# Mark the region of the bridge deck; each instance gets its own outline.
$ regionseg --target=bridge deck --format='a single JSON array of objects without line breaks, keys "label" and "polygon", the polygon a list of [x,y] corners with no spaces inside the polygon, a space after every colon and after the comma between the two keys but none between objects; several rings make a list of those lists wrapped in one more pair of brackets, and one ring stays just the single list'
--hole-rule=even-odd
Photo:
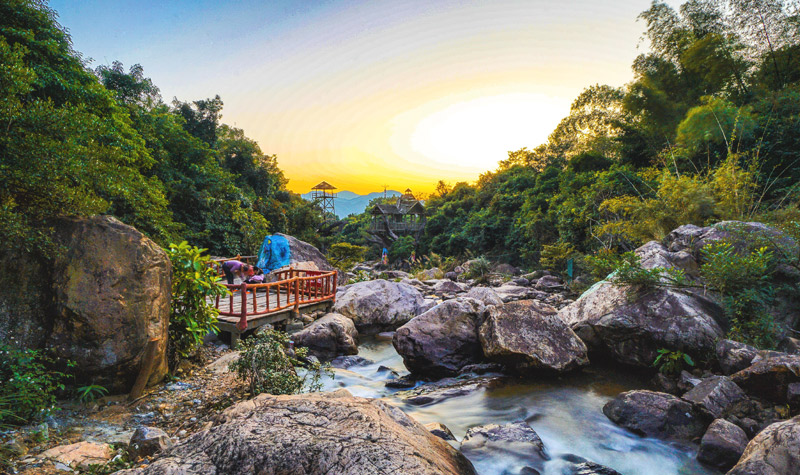
[{"label": "bridge deck", "polygon": [[290,269],[272,274],[276,281],[260,284],[242,284],[226,285],[231,294],[227,296],[210,299],[209,304],[215,306],[219,312],[217,327],[222,331],[231,333],[231,343],[234,347],[241,334],[247,330],[297,317],[302,313],[308,313],[331,307],[335,301],[337,272],[309,271]]}]

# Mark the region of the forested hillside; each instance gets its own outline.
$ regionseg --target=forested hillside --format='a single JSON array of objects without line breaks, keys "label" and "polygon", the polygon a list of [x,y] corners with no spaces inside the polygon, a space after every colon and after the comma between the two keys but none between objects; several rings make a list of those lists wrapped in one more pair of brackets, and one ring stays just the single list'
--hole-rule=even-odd
[{"label": "forested hillside", "polygon": [[622,88],[600,85],[590,86],[574,100],[570,113],[551,134],[547,142],[535,148],[512,151],[496,172],[487,172],[475,183],[448,184],[446,176],[426,202],[428,224],[418,250],[446,255],[483,254],[527,266],[538,266],[543,251],[548,259],[606,249],[627,251],[651,239],[657,239],[681,224],[702,224],[728,219],[782,221],[789,215],[796,216],[800,177],[800,36],[797,12],[780,2],[735,0],[722,2],[688,1],[677,11],[663,3],[655,3],[641,15],[651,52],[639,56],[632,65],[634,79]]},{"label": "forested hillside", "polygon": [[38,2],[15,0],[0,2],[0,156],[0,241],[4,248],[47,248],[50,222],[54,216],[108,213],[138,228],[163,245],[185,239],[216,254],[227,255],[252,252],[268,232],[287,232],[313,241],[317,215],[307,202],[284,188],[287,181],[276,163],[276,156],[265,154],[243,131],[220,123],[223,102],[219,97],[187,102],[166,102],[138,64],[126,69],[118,62],[92,70],[72,47],[68,34],[58,25],[54,12]]}]

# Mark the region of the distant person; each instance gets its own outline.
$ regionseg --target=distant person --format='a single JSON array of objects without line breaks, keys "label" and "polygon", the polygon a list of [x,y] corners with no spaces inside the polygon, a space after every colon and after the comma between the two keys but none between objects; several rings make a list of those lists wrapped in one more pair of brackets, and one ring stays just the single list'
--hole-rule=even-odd
[{"label": "distant person", "polygon": [[247,279],[247,275],[251,270],[252,266],[237,260],[230,260],[223,263],[221,267],[229,285],[233,285],[235,277],[239,277],[243,280]]}]

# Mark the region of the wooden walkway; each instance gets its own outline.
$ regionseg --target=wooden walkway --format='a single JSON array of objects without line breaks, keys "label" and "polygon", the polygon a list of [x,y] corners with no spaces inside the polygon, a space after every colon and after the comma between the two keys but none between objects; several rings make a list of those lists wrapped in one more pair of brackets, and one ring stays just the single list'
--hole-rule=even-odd
[{"label": "wooden walkway", "polygon": [[298,317],[302,313],[308,313],[331,307],[335,300],[337,284],[337,271],[313,271],[290,269],[268,275],[275,281],[261,284],[243,284],[225,285],[231,293],[225,297],[218,297],[208,302],[219,310],[218,324],[219,330],[231,333],[231,346],[235,346],[241,334],[250,329]]}]

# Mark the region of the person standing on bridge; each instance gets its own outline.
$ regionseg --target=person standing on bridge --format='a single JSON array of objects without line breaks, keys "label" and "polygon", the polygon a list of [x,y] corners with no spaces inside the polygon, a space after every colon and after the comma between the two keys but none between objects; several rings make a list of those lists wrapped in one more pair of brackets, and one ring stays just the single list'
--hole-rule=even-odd
[{"label": "person standing on bridge", "polygon": [[221,267],[229,285],[233,285],[235,277],[239,277],[244,280],[252,268],[247,264],[237,260],[230,260],[223,263]]}]

